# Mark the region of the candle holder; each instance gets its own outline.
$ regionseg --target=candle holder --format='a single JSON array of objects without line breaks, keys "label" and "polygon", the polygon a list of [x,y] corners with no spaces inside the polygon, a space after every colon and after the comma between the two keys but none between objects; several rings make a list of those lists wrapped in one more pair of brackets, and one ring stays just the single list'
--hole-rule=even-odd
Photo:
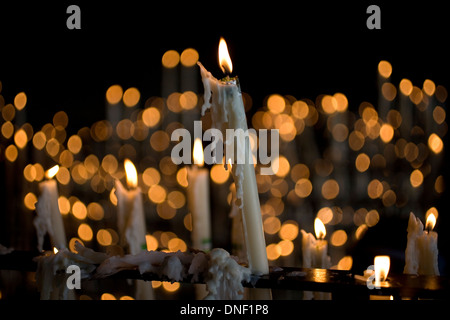
[{"label": "candle holder", "polygon": [[[333,300],[346,300],[350,299],[361,300],[369,300],[370,295],[385,296],[391,296],[395,299],[450,299],[450,278],[441,276],[421,276],[401,274],[391,274],[385,281],[381,282],[378,288],[369,289],[365,278],[349,271],[313,268],[280,267],[272,266],[268,275],[251,275],[250,280],[241,282],[243,286],[249,288],[267,288],[281,290],[314,291],[330,292]],[[14,251],[8,254],[0,255],[0,270],[36,271],[37,265],[35,258],[41,255],[36,252]],[[148,281],[164,281],[175,282],[165,275],[148,272],[142,274],[136,269],[120,271],[103,279],[92,276],[82,281],[102,281],[108,279],[134,279]],[[201,276],[196,279],[191,275],[187,275],[177,282],[185,284],[205,284],[205,279]]]}]

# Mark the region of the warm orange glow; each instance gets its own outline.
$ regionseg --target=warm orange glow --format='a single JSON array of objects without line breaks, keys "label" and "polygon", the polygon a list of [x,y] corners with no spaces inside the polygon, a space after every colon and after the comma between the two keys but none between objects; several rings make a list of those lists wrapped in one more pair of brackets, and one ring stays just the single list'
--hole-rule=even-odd
[{"label": "warm orange glow", "polygon": [[399,86],[401,91],[403,95],[408,96],[410,95],[413,89],[413,87],[412,82],[408,79],[402,79],[400,82]]},{"label": "warm orange glow", "polygon": [[429,136],[428,141],[428,145],[431,150],[436,154],[440,153],[443,149],[444,145],[442,140],[439,136],[434,133],[433,133]]},{"label": "warm orange glow", "polygon": [[57,254],[59,250],[55,247],[53,247],[53,250],[54,254]]},{"label": "warm orange glow", "polygon": [[374,260],[375,270],[375,282],[378,283],[384,281],[386,281],[389,271],[390,267],[390,257],[388,256],[376,256]]},{"label": "warm orange glow", "polygon": [[123,94],[123,90],[121,86],[119,85],[111,85],[106,92],[106,98],[109,104],[115,104],[119,103],[122,98]]},{"label": "warm orange glow", "polygon": [[415,169],[410,175],[410,182],[413,187],[418,187],[423,183],[424,177],[422,173],[419,169]]},{"label": "warm orange glow", "polygon": [[55,165],[55,166],[49,169],[45,172],[45,176],[47,179],[51,179],[52,178],[58,173],[59,169],[59,165]]},{"label": "warm orange glow", "polygon": [[27,101],[27,97],[25,93],[23,92],[19,92],[14,99],[14,104],[17,109],[18,110],[22,110],[26,105]]},{"label": "warm orange glow", "polygon": [[318,218],[316,218],[314,223],[314,227],[316,236],[316,238],[322,240],[325,238],[326,234],[326,230],[325,226],[322,221]]},{"label": "warm orange glow", "polygon": [[195,49],[191,48],[186,48],[181,54],[180,58],[182,65],[186,67],[190,67],[194,66],[197,62],[199,58],[199,54],[198,53]]},{"label": "warm orange glow", "polygon": [[93,232],[91,228],[88,224],[84,223],[82,223],[78,228],[78,235],[82,240],[87,241],[91,241],[93,237]]},{"label": "warm orange glow", "polygon": [[435,83],[432,80],[426,79],[423,84],[423,90],[428,96],[432,96],[435,93],[436,87]]},{"label": "warm orange glow", "polygon": [[322,195],[325,199],[330,200],[336,198],[339,194],[339,185],[337,181],[333,179],[329,179],[323,183],[321,191]]},{"label": "warm orange glow", "polygon": [[347,233],[343,230],[337,230],[333,232],[331,236],[331,245],[332,245],[336,247],[342,246],[346,243],[348,238]]},{"label": "warm orange glow", "polygon": [[129,159],[125,159],[124,164],[126,175],[127,183],[130,188],[136,188],[138,183],[137,174],[137,173],[136,169],[134,165]]},{"label": "warm orange glow", "polygon": [[434,227],[436,223],[436,218],[434,214],[432,213],[430,213],[427,218],[426,220],[426,224],[425,229],[430,231],[433,230]]},{"label": "warm orange glow", "polygon": [[140,93],[138,89],[133,87],[126,90],[123,95],[123,101],[126,107],[134,107],[139,102],[140,98]]},{"label": "warm orange glow", "polygon": [[170,69],[175,67],[179,64],[180,60],[180,54],[175,50],[169,50],[165,52],[162,58],[162,65],[166,68]]},{"label": "warm orange glow", "polygon": [[226,170],[223,165],[224,164],[217,164],[213,165],[210,172],[210,176],[213,181],[218,184],[222,184],[226,182],[228,179],[230,174],[230,170]]},{"label": "warm orange glow", "polygon": [[383,60],[379,62],[378,67],[378,71],[381,76],[385,78],[389,78],[392,73],[392,65],[387,61]]},{"label": "warm orange glow", "polygon": [[391,141],[394,135],[394,131],[393,127],[389,124],[386,123],[382,125],[380,129],[380,137],[383,142],[387,143]]},{"label": "warm orange glow", "polygon": [[154,236],[147,234],[146,237],[146,241],[147,249],[148,251],[152,251],[157,250],[158,246],[158,241]]},{"label": "warm orange glow", "polygon": [[35,194],[31,192],[30,192],[26,194],[24,198],[24,204],[27,209],[31,210],[35,210],[35,204],[36,204],[38,200]]},{"label": "warm orange glow", "polygon": [[284,111],[284,110],[286,106],[285,100],[281,95],[277,94],[273,94],[271,95],[270,95],[267,101],[267,106],[270,111],[274,114],[279,114]]},{"label": "warm orange glow", "polygon": [[231,73],[233,69],[232,63],[228,50],[226,42],[223,37],[222,39],[221,37],[219,44],[218,57],[219,55],[219,65],[223,73],[230,74],[232,74]]},{"label": "warm orange glow", "polygon": [[19,149],[23,149],[26,145],[28,141],[27,135],[25,131],[26,130],[20,129],[15,133],[14,137],[14,141],[16,145]]},{"label": "warm orange glow", "polygon": [[201,140],[198,138],[196,138],[194,142],[193,153],[194,164],[198,164],[199,166],[203,166],[204,164],[204,159],[203,148]]},{"label": "warm orange glow", "polygon": [[166,290],[168,292],[173,292],[177,291],[180,287],[180,283],[178,282],[170,283],[172,282],[162,282],[162,285],[165,291]]}]

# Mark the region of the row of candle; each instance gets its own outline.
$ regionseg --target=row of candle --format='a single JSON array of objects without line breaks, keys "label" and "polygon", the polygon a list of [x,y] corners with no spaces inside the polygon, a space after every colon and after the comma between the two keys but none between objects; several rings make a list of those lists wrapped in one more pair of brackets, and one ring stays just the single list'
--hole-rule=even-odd
[{"label": "row of candle", "polygon": [[[287,99],[285,101],[286,103],[283,111],[285,110],[289,110],[290,107],[292,111],[296,110],[297,114],[300,109],[299,110],[299,106],[296,105],[295,109],[294,107],[293,109],[294,105],[290,105],[286,102],[289,101]],[[278,111],[277,110],[271,103],[270,106],[270,112],[268,112],[268,114],[270,117],[274,117],[274,115],[276,115]],[[284,97],[278,96],[281,97],[283,99],[286,99]],[[19,138],[17,138],[17,141],[19,141]],[[193,201],[188,201],[189,203]],[[288,140],[285,141],[289,141],[290,137]],[[435,144],[431,144],[432,146]],[[314,109],[309,108],[312,110]],[[288,135],[285,136],[288,137]],[[298,189],[301,190],[301,188]],[[325,100],[327,99],[322,99]],[[277,122],[272,122],[275,123]],[[299,132],[301,131],[296,131]],[[282,138],[283,140],[283,135]],[[325,108],[324,110],[326,110]],[[281,113],[283,114],[283,112]],[[316,185],[315,183],[314,185]],[[276,104],[275,105],[276,107]],[[269,108],[269,105],[268,106]],[[289,164],[289,161],[288,162]],[[384,201],[383,202],[384,204]]]},{"label": "row of candle", "polygon": [[[75,169],[73,172],[74,176],[77,171]],[[104,161],[106,164],[106,160],[107,160],[105,157]],[[103,166],[103,161],[102,164]],[[109,158],[108,157],[108,159],[109,159]],[[285,158],[284,157],[284,159],[285,159]],[[98,161],[98,160],[97,159],[97,161]],[[78,180],[77,179],[77,181],[78,181]],[[299,188],[299,190],[300,190],[300,189]]]}]

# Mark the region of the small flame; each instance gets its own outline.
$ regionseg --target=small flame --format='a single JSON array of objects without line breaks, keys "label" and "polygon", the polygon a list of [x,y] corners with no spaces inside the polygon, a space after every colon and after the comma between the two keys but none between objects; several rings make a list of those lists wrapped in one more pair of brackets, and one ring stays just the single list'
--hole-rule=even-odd
[{"label": "small flame", "polygon": [[232,162],[231,158],[228,158],[227,165],[228,163],[228,169],[231,170],[232,170],[232,166],[233,168],[232,163]]},{"label": "small flame", "polygon": [[134,165],[129,159],[125,159],[124,164],[126,174],[126,178],[128,187],[132,188],[136,188],[138,183],[137,174],[137,173],[136,169]]},{"label": "small flame", "polygon": [[45,177],[48,179],[52,179],[57,173],[59,170],[59,165],[56,165],[46,171],[45,173]]},{"label": "small flame", "polygon": [[203,166],[204,164],[204,156],[202,143],[200,139],[198,138],[196,138],[194,142],[193,153],[194,164],[198,164],[199,166]]},{"label": "small flame", "polygon": [[221,37],[219,44],[218,54],[219,60],[219,65],[223,73],[230,74],[232,74],[231,73],[233,69],[232,63],[228,50],[226,42],[223,37],[222,39]]},{"label": "small flame", "polygon": [[388,256],[376,256],[374,260],[375,278],[375,282],[378,283],[382,282],[386,280],[389,272],[390,266],[390,257]]},{"label": "small flame", "polygon": [[425,229],[430,231],[433,230],[434,227],[436,223],[436,215],[435,217],[434,213],[430,213],[427,218],[426,220],[426,224]]},{"label": "small flame", "polygon": [[325,238],[326,234],[326,230],[325,226],[322,221],[318,218],[316,218],[314,223],[314,227],[316,236],[317,239],[322,240]]},{"label": "small flame", "polygon": [[55,246],[53,249],[54,254],[57,254],[59,251]]}]

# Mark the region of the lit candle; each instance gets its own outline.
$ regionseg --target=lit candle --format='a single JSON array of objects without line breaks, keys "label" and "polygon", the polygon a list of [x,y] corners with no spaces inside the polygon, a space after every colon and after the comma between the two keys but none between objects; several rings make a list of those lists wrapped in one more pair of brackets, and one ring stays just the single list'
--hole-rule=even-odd
[{"label": "lit candle", "polygon": [[[374,259],[374,269],[373,274],[375,277],[375,282],[373,285],[373,287],[378,289],[382,287],[387,287],[390,285],[387,281],[387,277],[389,272],[390,266],[390,257],[385,255],[381,256],[376,256]],[[375,295],[370,295],[370,300],[393,300],[393,296]],[[370,275],[368,281],[374,277]]]},{"label": "lit candle", "polygon": [[203,168],[204,162],[203,149],[201,141],[198,137],[194,142],[193,152],[194,164],[192,167],[187,170],[188,185],[187,189],[188,203],[192,218],[192,239],[193,247],[198,250],[209,251],[212,245],[211,238],[209,193],[209,173],[207,169]]},{"label": "lit candle", "polygon": [[[236,186],[236,196],[239,206],[243,213],[244,226],[249,265],[252,272],[256,274],[269,274],[265,237],[264,236],[259,198],[254,167],[250,160],[251,154],[248,134],[237,136],[237,145],[234,158],[239,160],[233,162],[233,176]],[[247,121],[239,84],[237,77],[218,80],[199,63],[204,89],[204,104],[202,108],[202,114],[210,108],[214,128],[221,130],[224,137],[227,129],[239,130],[248,133]],[[219,46],[219,64],[223,72],[230,74],[232,70],[232,65],[225,41],[221,39]],[[234,136],[230,139],[225,141],[226,146],[233,146]]]},{"label": "lit candle", "polygon": [[303,268],[321,268],[328,269],[331,265],[330,257],[327,254],[328,249],[328,245],[326,240],[324,240],[326,233],[326,229],[322,221],[317,217],[314,224],[315,232],[317,239],[310,233],[303,230],[301,230],[303,236],[302,240]]},{"label": "lit candle", "polygon": [[47,180],[40,183],[39,186],[41,194],[36,205],[36,209],[37,215],[33,222],[37,230],[38,242],[38,247],[39,251],[43,250],[44,237],[47,232],[49,234],[52,247],[55,247],[60,249],[68,247],[67,246],[65,231],[62,218],[58,204],[58,192],[56,180],[52,178],[57,174],[59,168],[58,164],[48,170],[45,174]]},{"label": "lit candle", "polygon": [[422,223],[411,211],[408,225],[407,246],[405,252],[405,264],[404,273],[408,274],[431,275],[439,275],[437,239],[438,237],[437,232],[432,231],[436,222],[436,218],[434,214],[430,213],[427,218],[425,231],[424,232]]},{"label": "lit candle", "polygon": [[117,199],[117,220],[122,246],[128,245],[129,253],[133,255],[138,253],[146,249],[146,226],[141,189],[137,185],[138,180],[136,168],[130,160],[126,159],[124,163],[127,183],[129,190],[126,189],[119,180],[116,180],[115,186],[116,190],[115,192]]},{"label": "lit candle", "polygon": [[389,273],[390,265],[390,257],[388,256],[376,256],[374,259],[375,284],[375,287],[379,287],[382,283],[386,281],[388,273]]},{"label": "lit candle", "polygon": [[[138,178],[136,169],[134,165],[129,159],[125,159],[124,164],[127,183],[129,190],[125,189],[121,182],[117,179],[115,184],[117,201],[117,221],[122,247],[128,246],[128,251],[131,255],[135,255],[144,250],[147,250],[146,239],[146,225],[141,188],[137,187],[138,182]],[[135,295],[137,300],[150,300],[154,298],[153,290],[151,284],[152,283],[137,280],[136,283]]]}]

